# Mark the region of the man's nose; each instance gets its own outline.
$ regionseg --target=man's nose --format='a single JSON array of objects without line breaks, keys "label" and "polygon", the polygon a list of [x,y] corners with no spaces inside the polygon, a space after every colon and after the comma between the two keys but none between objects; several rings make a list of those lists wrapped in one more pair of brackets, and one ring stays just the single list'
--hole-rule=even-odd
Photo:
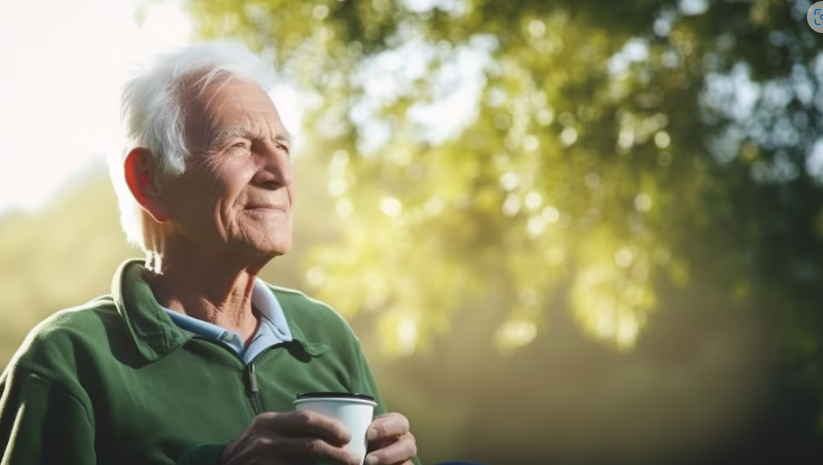
[{"label": "man's nose", "polygon": [[275,188],[285,187],[289,186],[294,182],[293,169],[291,161],[288,152],[274,144],[266,142],[259,144],[255,151],[261,162],[261,167],[255,177],[257,182],[263,184],[270,184]]}]

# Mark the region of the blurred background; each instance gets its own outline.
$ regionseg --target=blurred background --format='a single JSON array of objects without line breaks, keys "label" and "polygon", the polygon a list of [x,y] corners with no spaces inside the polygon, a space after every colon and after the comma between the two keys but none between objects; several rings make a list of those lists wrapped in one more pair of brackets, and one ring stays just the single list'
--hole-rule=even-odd
[{"label": "blurred background", "polygon": [[805,22],[811,2],[796,0],[256,0],[32,1],[3,4],[0,19],[0,363],[4,367],[31,327],[51,313],[109,292],[111,276],[121,260],[141,254],[126,245],[104,159],[118,153],[119,86],[134,62],[189,42],[219,38],[242,41],[277,64],[281,83],[272,95],[288,127],[297,134],[298,200],[294,250],[263,270],[269,282],[301,289],[336,306],[360,335],[389,407],[410,417],[424,463],[460,458],[494,464],[802,464],[823,462],[823,40]]}]

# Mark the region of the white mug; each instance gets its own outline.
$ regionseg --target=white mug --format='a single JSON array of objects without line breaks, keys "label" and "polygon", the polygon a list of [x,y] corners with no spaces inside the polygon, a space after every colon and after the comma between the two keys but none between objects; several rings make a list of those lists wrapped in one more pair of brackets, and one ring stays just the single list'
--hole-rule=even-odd
[{"label": "white mug", "polygon": [[296,410],[309,410],[338,420],[345,425],[352,439],[348,445],[348,451],[360,458],[360,464],[363,464],[367,450],[366,432],[373,419],[373,414],[376,403],[373,397],[362,394],[357,394],[329,392],[309,393],[297,395],[294,405]]}]

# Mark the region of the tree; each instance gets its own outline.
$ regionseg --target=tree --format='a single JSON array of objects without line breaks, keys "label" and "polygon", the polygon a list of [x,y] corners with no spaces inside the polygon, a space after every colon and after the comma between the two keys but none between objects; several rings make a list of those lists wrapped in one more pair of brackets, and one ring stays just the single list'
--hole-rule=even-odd
[{"label": "tree", "polygon": [[505,353],[524,353],[555,325],[555,308],[567,309],[583,333],[625,352],[638,345],[653,315],[672,309],[752,312],[770,323],[801,382],[820,387],[821,269],[823,254],[823,144],[819,139],[823,106],[821,40],[804,21],[809,2],[769,0],[639,0],[634,2],[433,0],[428,2],[377,0],[328,0],[311,3],[271,0],[248,2],[187,0],[200,37],[238,37],[270,55],[301,88],[308,103],[305,156],[322,160],[329,168],[329,192],[335,199],[341,239],[315,251],[310,269],[319,292],[348,316],[374,314],[383,353],[394,356],[427,351],[456,324],[458,312],[472,306],[488,312],[497,349]]},{"label": "tree", "polygon": [[[311,155],[328,160],[338,214],[345,217],[344,243],[318,252],[316,260],[326,269],[323,287],[348,314],[375,307],[398,332],[424,338],[448,327],[448,311],[457,308],[468,292],[508,291],[510,322],[500,330],[502,347],[527,343],[548,302],[561,286],[569,289],[572,306],[584,330],[623,349],[632,347],[650,312],[662,305],[655,284],[663,280],[679,288],[710,281],[735,302],[764,302],[800,292],[809,299],[790,298],[794,302],[821,302],[816,284],[820,274],[820,170],[817,158],[808,161],[821,126],[819,38],[805,23],[805,3],[774,1],[637,1],[631,6],[588,1],[437,2],[343,1],[300,3],[272,0],[244,3],[189,0],[201,36],[238,36],[272,55],[315,103],[306,122]],[[460,103],[449,99],[468,88],[472,114],[464,118],[449,113]]]}]

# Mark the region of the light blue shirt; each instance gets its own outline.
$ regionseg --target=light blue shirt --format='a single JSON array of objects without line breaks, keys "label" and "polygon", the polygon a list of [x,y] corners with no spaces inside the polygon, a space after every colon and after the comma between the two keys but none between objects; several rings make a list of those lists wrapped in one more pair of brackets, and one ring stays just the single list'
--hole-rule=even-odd
[{"label": "light blue shirt", "polygon": [[179,327],[190,332],[222,342],[231,348],[248,364],[252,362],[256,356],[269,347],[293,340],[291,332],[281,306],[273,293],[263,281],[257,279],[252,292],[251,301],[260,318],[260,323],[257,331],[247,349],[244,346],[244,342],[239,333],[229,331],[218,326],[169,309],[163,308],[172,321]]}]

